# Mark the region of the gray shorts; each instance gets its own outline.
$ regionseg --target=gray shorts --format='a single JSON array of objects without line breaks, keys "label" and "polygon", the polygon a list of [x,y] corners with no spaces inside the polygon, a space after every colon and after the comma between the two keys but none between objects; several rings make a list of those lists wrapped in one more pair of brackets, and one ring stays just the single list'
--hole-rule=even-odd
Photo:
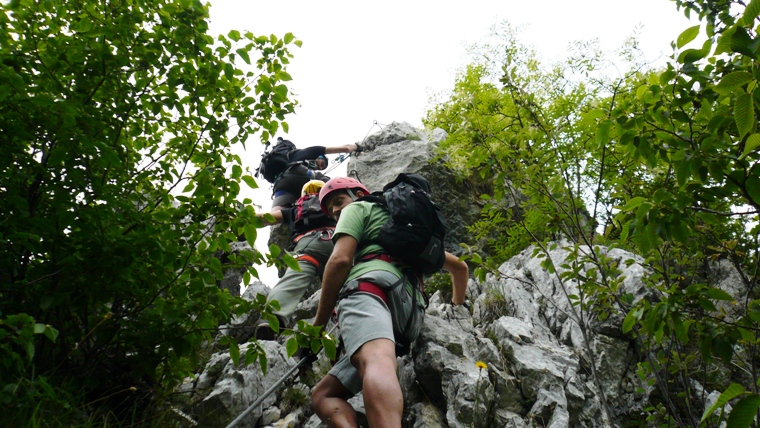
[{"label": "gray shorts", "polygon": [[375,295],[363,292],[356,292],[340,300],[337,306],[341,336],[346,353],[333,367],[328,374],[335,376],[349,391],[356,394],[362,390],[362,384],[358,370],[351,364],[350,358],[363,344],[376,339],[387,339],[394,341],[392,322],[390,311],[384,302]]}]

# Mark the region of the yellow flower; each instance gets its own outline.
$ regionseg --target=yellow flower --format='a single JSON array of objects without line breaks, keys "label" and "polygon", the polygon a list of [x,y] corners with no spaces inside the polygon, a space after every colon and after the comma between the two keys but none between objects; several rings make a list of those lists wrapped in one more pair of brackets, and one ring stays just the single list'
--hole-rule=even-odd
[{"label": "yellow flower", "polygon": [[487,369],[487,364],[481,361],[477,361],[476,364],[477,367],[482,370],[483,369]]}]

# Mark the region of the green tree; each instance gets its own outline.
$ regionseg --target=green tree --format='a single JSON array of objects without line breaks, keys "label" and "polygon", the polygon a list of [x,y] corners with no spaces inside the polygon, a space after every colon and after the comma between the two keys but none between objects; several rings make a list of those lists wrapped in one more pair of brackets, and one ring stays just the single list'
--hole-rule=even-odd
[{"label": "green tree", "polygon": [[[19,0],[0,3],[0,221],[0,418],[5,426],[84,425],[97,420],[123,425],[156,424],[157,407],[183,378],[194,373],[219,324],[253,308],[268,313],[263,301],[250,304],[217,287],[225,267],[245,267],[247,279],[257,274],[253,265],[271,260],[254,249],[226,258],[226,266],[216,256],[243,235],[252,245],[262,221],[256,219],[249,200],[238,201],[241,183],[257,187],[242,159],[231,150],[251,139],[266,141],[280,129],[287,131],[285,115],[295,110],[286,82],[290,47],[301,43],[290,34],[264,37],[233,31],[215,40],[208,33],[208,5],[196,0],[39,1]],[[245,359],[265,365],[266,359],[254,345]],[[236,359],[237,345],[227,340]]]},{"label": "green tree", "polygon": [[[756,26],[760,2],[754,1],[745,7],[732,2],[676,2],[691,14],[695,12],[708,23],[685,30],[674,44],[674,54],[663,69],[651,70],[636,50],[635,39],[618,52],[617,68],[609,68],[606,55],[597,50],[594,43],[576,43],[568,61],[547,67],[518,42],[510,27],[496,34],[503,41],[494,48],[479,47],[480,60],[468,67],[459,78],[452,93],[430,112],[425,123],[446,129],[451,135],[442,147],[452,165],[465,178],[489,182],[494,188],[483,211],[484,220],[473,227],[477,237],[491,237],[489,251],[496,256],[490,268],[531,244],[566,291],[570,282],[578,283],[578,293],[565,294],[576,310],[570,316],[581,328],[587,347],[590,320],[625,315],[624,330],[632,335],[642,351],[641,375],[657,387],[650,399],[649,419],[686,427],[717,422],[693,386],[692,379],[709,389],[725,389],[734,383],[741,386],[742,394],[728,394],[738,407],[730,417],[748,427],[758,408],[758,338],[760,317],[757,285],[760,184],[760,134],[756,134],[758,89]],[[627,248],[643,256],[651,274],[645,278],[655,298],[638,300],[621,292],[620,268],[608,259],[599,245]],[[720,267],[729,264],[737,270],[746,295],[732,296],[717,287]],[[572,255],[562,266],[554,266],[547,256],[553,241],[565,238]],[[685,49],[702,31],[706,40],[694,49]],[[511,213],[510,200],[522,200],[520,216]],[[605,402],[603,389],[595,392]]]}]

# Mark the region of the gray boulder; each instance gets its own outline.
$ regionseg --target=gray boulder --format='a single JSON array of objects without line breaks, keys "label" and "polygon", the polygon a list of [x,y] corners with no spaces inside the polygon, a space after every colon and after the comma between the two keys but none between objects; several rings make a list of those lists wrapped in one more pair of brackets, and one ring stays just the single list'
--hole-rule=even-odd
[{"label": "gray boulder", "polygon": [[[228,353],[222,352],[212,356],[212,361],[216,370],[211,374],[204,373],[200,383],[210,388],[210,393],[197,403],[193,409],[193,414],[196,421],[203,426],[214,427],[224,427],[237,417],[261,396],[267,389],[284,376],[286,372],[296,364],[295,360],[287,358],[284,348],[276,342],[263,341],[258,343],[266,352],[268,365],[267,373],[263,374],[258,364],[246,365],[242,363],[235,365],[230,358]],[[277,394],[271,394],[238,425],[241,428],[253,428],[259,426],[259,420],[263,415],[265,410],[273,406],[277,401]],[[249,347],[258,345],[255,343],[248,343],[240,346],[241,357]]]},{"label": "gray boulder", "polygon": [[420,174],[430,182],[432,198],[441,209],[451,229],[447,232],[446,249],[456,254],[460,253],[459,243],[472,241],[466,228],[478,219],[480,211],[480,203],[475,196],[473,188],[466,182],[458,182],[453,171],[446,167],[442,160],[437,159],[436,151],[438,144],[448,136],[441,128],[430,131],[416,129],[406,122],[393,122],[378,132],[367,137],[361,144],[364,149],[359,155],[350,157],[347,169],[349,175],[358,179],[372,191],[379,191],[399,174],[412,172]]}]

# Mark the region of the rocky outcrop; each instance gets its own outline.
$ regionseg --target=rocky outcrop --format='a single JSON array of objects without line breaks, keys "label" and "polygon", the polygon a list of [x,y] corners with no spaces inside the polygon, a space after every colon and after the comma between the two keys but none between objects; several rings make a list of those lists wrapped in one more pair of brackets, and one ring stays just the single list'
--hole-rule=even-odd
[{"label": "rocky outcrop", "polygon": [[[406,122],[393,122],[380,132],[370,135],[361,142],[362,151],[350,157],[347,166],[348,175],[358,179],[372,191],[382,190],[383,186],[395,179],[399,173],[415,172],[422,175],[430,182],[432,198],[441,209],[450,227],[445,242],[447,250],[459,255],[461,250],[458,244],[465,242],[475,245],[466,229],[478,219],[482,202],[478,197],[478,191],[466,181],[458,181],[455,174],[445,166],[444,161],[439,159],[436,151],[440,142],[447,137],[446,132],[440,129],[429,131],[416,129]],[[269,243],[274,243],[287,249],[289,235],[284,227],[275,227],[272,231]],[[505,205],[513,207],[518,205],[513,201],[509,201]]]},{"label": "rocky outcrop", "polygon": [[[534,257],[534,248],[529,248],[501,265],[496,275],[488,275],[484,282],[469,280],[468,293],[471,309],[449,306],[438,292],[431,297],[422,333],[409,355],[398,359],[398,375],[404,394],[404,427],[592,427],[623,424],[628,417],[651,405],[652,387],[638,377],[635,370],[642,358],[630,337],[622,334],[623,313],[612,313],[603,321],[579,312],[573,296],[582,296],[575,282],[562,276],[562,266],[573,251],[602,255],[620,268],[620,292],[640,299],[658,300],[642,280],[648,273],[639,257],[619,249],[576,247],[565,241],[554,242],[545,249],[542,258]],[[405,124],[394,124],[366,140],[368,150],[348,165],[374,191],[401,172],[419,172],[434,183],[433,199],[452,201],[442,205],[458,234],[452,241],[467,241],[464,227],[477,217],[478,210],[466,188],[455,183],[442,164],[434,161],[434,146],[445,135],[416,130]],[[202,426],[225,426],[297,362],[287,357],[283,339],[260,342],[270,359],[269,369],[264,376],[258,366],[234,366],[225,350],[212,355],[204,371],[182,387],[195,398],[183,410]],[[313,372],[293,379],[265,400],[240,426],[251,427],[324,427],[309,406],[310,389],[328,370],[329,364],[322,355],[313,366]],[[720,287],[733,296],[747,294],[731,265],[717,263],[711,271]],[[251,314],[224,328],[240,341],[248,340],[256,314]],[[318,289],[298,306],[298,318],[312,318],[320,296]],[[267,293],[268,288],[260,283],[247,289],[244,298]],[[363,419],[363,402],[361,393],[350,402]],[[716,399],[717,393],[704,391],[708,401]],[[548,259],[556,269],[544,269]],[[611,419],[607,419],[602,393]],[[461,208],[457,216],[449,212]]]},{"label": "rocky outcrop", "polygon": [[416,172],[430,181],[432,198],[441,209],[451,229],[447,232],[446,243],[447,250],[458,254],[460,250],[458,244],[464,242],[472,243],[466,228],[477,220],[481,209],[475,190],[468,182],[458,182],[454,173],[444,165],[442,160],[437,159],[436,148],[447,136],[446,132],[440,129],[431,131],[419,130],[404,122],[393,122],[380,132],[369,136],[360,143],[364,149],[361,153],[350,158],[347,169],[349,175],[360,180],[372,191],[382,190],[383,186],[393,180],[399,173]]},{"label": "rocky outcrop", "polygon": [[[452,427],[493,426],[531,426],[532,419],[545,426],[601,426],[601,407],[595,393],[596,389],[587,371],[586,348],[571,316],[558,315],[569,308],[561,298],[556,282],[532,255],[532,250],[527,250],[502,266],[498,277],[491,276],[483,283],[470,281],[468,297],[474,303],[472,313],[461,307],[454,308],[443,302],[439,293],[432,296],[421,335],[410,355],[399,359],[399,376],[404,391],[407,426],[447,426]],[[259,366],[233,366],[226,351],[215,354],[194,386],[202,398],[190,412],[203,426],[225,426],[218,421],[230,421],[256,399],[257,395],[296,362],[285,357],[283,341],[261,341],[272,363],[266,375],[261,375]],[[625,412],[644,405],[645,394],[636,395],[635,388],[645,386],[634,376],[636,359],[627,340],[592,332],[594,354],[616,407]],[[278,412],[280,426],[322,426],[307,406],[286,413]],[[263,409],[275,407],[291,392],[284,388],[266,400],[261,410],[252,412],[245,425],[251,427],[266,426]],[[300,305],[303,314],[313,314],[318,296],[318,291]],[[320,361],[315,366],[315,371],[324,375],[328,362]],[[637,264],[632,264],[626,273],[632,275],[642,272]],[[567,254],[558,248],[551,256],[558,261]],[[303,390],[314,384],[305,379],[296,384]],[[246,323],[241,320],[231,330],[242,332]],[[631,279],[630,288],[635,291],[639,283]],[[256,292],[267,292],[263,285],[256,285]],[[362,409],[360,395],[354,408]],[[620,253],[621,258],[633,256]]]}]

